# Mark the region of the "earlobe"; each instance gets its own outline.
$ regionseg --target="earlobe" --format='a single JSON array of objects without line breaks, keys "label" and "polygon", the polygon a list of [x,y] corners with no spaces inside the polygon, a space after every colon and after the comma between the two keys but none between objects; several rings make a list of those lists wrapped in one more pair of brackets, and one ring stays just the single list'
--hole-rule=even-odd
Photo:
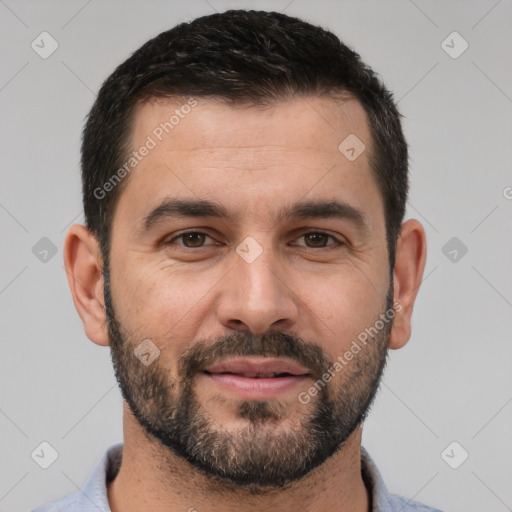
[{"label": "earlobe", "polygon": [[105,346],[109,344],[103,293],[102,259],[98,241],[86,227],[81,225],[74,225],[69,228],[64,245],[64,260],[68,281],[76,309],[84,325],[85,332],[89,339],[99,345]]},{"label": "earlobe", "polygon": [[393,276],[395,309],[396,314],[394,319],[389,342],[389,348],[396,349],[403,347],[410,338],[411,330],[411,320],[414,304],[422,279],[426,258],[426,239],[424,230],[419,221],[412,219],[403,223],[397,243],[395,265]]}]

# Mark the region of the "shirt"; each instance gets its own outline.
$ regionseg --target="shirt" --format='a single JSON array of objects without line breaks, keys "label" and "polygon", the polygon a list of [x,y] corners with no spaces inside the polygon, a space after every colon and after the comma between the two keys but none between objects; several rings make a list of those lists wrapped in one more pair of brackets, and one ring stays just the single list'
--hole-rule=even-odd
[{"label": "shirt", "polygon": [[[110,447],[93,469],[81,491],[75,493],[56,500],[50,503],[33,510],[32,512],[111,512],[108,501],[107,486],[116,476],[120,468],[123,444],[119,443]],[[379,472],[366,450],[362,447],[361,452],[362,474],[366,486],[369,490],[372,501],[372,512],[441,512],[441,511],[396,495],[389,494]]]}]

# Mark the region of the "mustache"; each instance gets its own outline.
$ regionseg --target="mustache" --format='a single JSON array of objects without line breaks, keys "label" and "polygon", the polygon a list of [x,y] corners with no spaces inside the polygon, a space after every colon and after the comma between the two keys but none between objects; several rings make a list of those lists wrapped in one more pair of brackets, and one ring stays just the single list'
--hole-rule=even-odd
[{"label": "mustache", "polygon": [[213,364],[228,357],[243,356],[286,357],[303,366],[309,370],[315,379],[320,378],[332,364],[332,360],[319,345],[305,341],[301,338],[293,336],[277,331],[270,331],[261,336],[258,336],[243,332],[237,332],[227,336],[221,336],[213,341],[205,340],[197,343],[187,349],[180,357],[178,361],[178,374],[182,379],[189,380],[197,374]]}]

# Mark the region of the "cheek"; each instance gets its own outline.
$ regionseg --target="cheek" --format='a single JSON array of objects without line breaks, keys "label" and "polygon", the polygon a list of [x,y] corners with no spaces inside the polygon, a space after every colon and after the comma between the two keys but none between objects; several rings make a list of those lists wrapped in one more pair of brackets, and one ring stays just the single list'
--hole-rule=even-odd
[{"label": "cheek", "polygon": [[[304,279],[302,286],[307,291],[302,300],[307,314],[314,328],[309,333],[314,340],[321,336],[323,348],[334,358],[345,350],[357,336],[366,328],[374,324],[380,313],[384,312],[387,287],[385,281],[379,282],[361,269],[353,269],[333,274],[323,280],[316,279],[314,283]],[[308,326],[300,326],[307,332]]]},{"label": "cheek", "polygon": [[113,297],[116,313],[121,323],[134,338],[141,339],[150,338],[166,355],[170,362],[182,353],[189,341],[197,339],[197,332],[204,320],[205,309],[208,305],[208,294],[218,280],[206,272],[200,279],[195,272],[184,272],[171,266],[159,264],[143,264],[132,261],[124,267],[132,269],[130,272],[119,270],[115,282],[112,278]]},{"label": "cheek", "polygon": [[133,322],[162,317],[162,313],[172,313],[185,306],[187,292],[193,291],[193,287],[186,287],[186,283],[179,281],[179,271],[175,271],[170,267],[166,266],[160,261],[153,261],[144,254],[139,256],[135,254],[119,262],[115,272],[111,271],[113,287],[116,292],[115,303],[120,313],[122,312],[125,318]]}]

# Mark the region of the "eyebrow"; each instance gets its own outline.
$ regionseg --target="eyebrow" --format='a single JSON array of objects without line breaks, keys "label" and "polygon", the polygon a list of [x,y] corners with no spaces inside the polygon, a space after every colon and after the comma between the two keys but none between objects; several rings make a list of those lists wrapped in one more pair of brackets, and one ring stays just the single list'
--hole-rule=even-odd
[{"label": "eyebrow", "polygon": [[[223,205],[213,201],[207,200],[181,199],[166,199],[142,218],[142,231],[146,232],[162,221],[169,218],[217,218],[222,220],[233,221],[239,219],[238,215],[231,214]],[[364,211],[347,203],[336,200],[317,200],[299,202],[289,206],[285,206],[280,209],[276,217],[276,223],[289,219],[333,219],[348,220],[363,232],[368,232],[369,228],[366,215]]]}]

